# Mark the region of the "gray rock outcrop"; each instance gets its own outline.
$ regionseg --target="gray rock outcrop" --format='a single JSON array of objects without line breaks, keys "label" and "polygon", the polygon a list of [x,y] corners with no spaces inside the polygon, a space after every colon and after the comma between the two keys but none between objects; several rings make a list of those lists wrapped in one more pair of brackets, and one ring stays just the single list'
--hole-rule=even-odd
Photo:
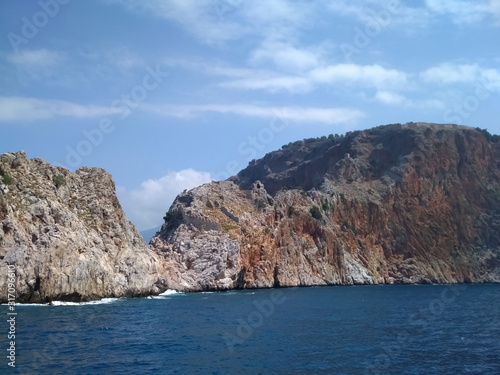
[{"label": "gray rock outcrop", "polygon": [[[105,297],[142,296],[159,293],[162,287],[158,280],[159,258],[147,246],[133,224],[128,221],[116,197],[114,183],[111,176],[102,169],[84,167],[73,173],[61,167],[52,166],[40,159],[27,159],[25,152],[0,154],[0,267],[2,275],[7,275],[7,265],[14,265],[16,272],[16,302],[46,302],[54,300],[86,301]],[[7,277],[0,277],[0,302],[5,302],[7,297]]]}]

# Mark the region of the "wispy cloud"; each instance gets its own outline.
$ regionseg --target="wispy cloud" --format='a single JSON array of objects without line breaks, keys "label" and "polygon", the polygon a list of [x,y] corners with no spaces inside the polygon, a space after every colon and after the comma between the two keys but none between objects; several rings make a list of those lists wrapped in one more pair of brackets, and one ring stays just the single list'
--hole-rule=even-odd
[{"label": "wispy cloud", "polygon": [[407,108],[430,109],[442,109],[445,107],[445,103],[441,100],[437,99],[419,99],[409,98],[396,92],[386,91],[377,91],[375,96],[375,100],[385,105],[403,107]]},{"label": "wispy cloud", "polygon": [[271,107],[243,104],[236,104],[224,105],[212,104],[210,105],[187,105],[181,106],[163,105],[145,105],[141,108],[162,116],[175,117],[187,119],[197,117],[204,113],[210,112],[214,113],[229,114],[252,117],[267,118],[277,117],[288,120],[301,123],[305,122],[309,123],[313,122],[329,124],[348,123],[354,122],[365,116],[364,113],[358,109],[346,108],[327,108],[305,107]]},{"label": "wispy cloud", "polygon": [[162,218],[172,203],[177,195],[185,189],[189,189],[211,181],[211,175],[207,172],[202,172],[191,169],[186,169],[179,171],[173,171],[158,179],[150,179],[141,183],[140,188],[129,191],[121,187],[117,187],[117,192],[130,220],[141,230],[148,229],[157,226],[162,223]]},{"label": "wispy cloud", "polygon": [[494,1],[482,0],[469,1],[465,0],[444,1],[440,0],[425,0],[426,7],[434,14],[450,16],[454,23],[461,24],[465,23],[467,24],[481,22],[486,16],[491,15],[494,9]]},{"label": "wispy cloud", "polygon": [[407,98],[402,95],[395,92],[387,91],[378,91],[375,96],[375,98],[379,101],[384,104],[393,105],[404,104],[407,100]]},{"label": "wispy cloud", "polygon": [[112,115],[121,113],[119,109],[109,107],[94,105],[83,105],[60,100],[44,100],[35,98],[23,97],[0,97],[0,121],[6,122],[19,121],[28,121],[43,120],[58,117],[69,117],[80,118],[102,116]]},{"label": "wispy cloud", "polygon": [[18,72],[24,79],[28,77],[33,80],[38,81],[49,78],[49,79],[53,79],[61,74],[61,68],[66,60],[66,54],[63,52],[44,49],[33,50],[25,49],[16,53],[8,54],[6,58],[8,62],[15,66]]},{"label": "wispy cloud", "polygon": [[328,51],[332,48],[331,43],[326,42],[320,45],[302,46],[297,43],[293,43],[288,40],[276,40],[267,38],[263,41],[259,47],[250,52],[250,56],[249,61],[250,65],[255,66],[271,63],[273,67],[280,71],[292,73],[302,73],[318,67],[325,64],[327,59]]},{"label": "wispy cloud", "polygon": [[51,51],[46,49],[30,50],[27,49],[19,51],[18,53],[7,54],[7,60],[12,63],[19,66],[26,67],[37,67],[52,68],[64,62],[65,58],[65,53],[58,51]]},{"label": "wispy cloud", "polygon": [[489,8],[496,22],[496,26],[500,26],[500,1],[496,0],[490,0],[489,3]]},{"label": "wispy cloud", "polygon": [[313,87],[311,80],[305,77],[290,76],[262,77],[254,76],[254,77],[223,82],[219,84],[220,87],[250,90],[264,90],[273,93],[283,91],[294,93],[305,93],[311,91]]},{"label": "wispy cloud", "polygon": [[[308,66],[313,68],[301,73],[291,74],[277,70],[244,68],[234,68],[215,62],[191,62],[181,63],[184,60],[170,61],[170,65],[197,71],[199,73],[230,78],[230,80],[220,82],[216,85],[226,88],[250,90],[262,90],[273,92],[307,93],[323,85],[341,84],[353,86],[376,88],[382,90],[398,89],[407,88],[410,81],[408,73],[394,69],[387,69],[380,65],[336,64],[332,65],[320,64],[318,60],[310,55],[299,52],[300,58],[293,64],[301,64],[301,70]],[[270,51],[266,58],[271,59],[276,58],[278,61],[278,56],[273,57]]]},{"label": "wispy cloud", "polygon": [[106,52],[105,58],[112,68],[113,67],[117,68],[123,73],[127,73],[131,70],[137,68],[142,68],[147,64],[141,57],[134,53],[124,46],[123,46],[113,48]]},{"label": "wispy cloud", "polygon": [[332,12],[340,16],[356,18],[361,22],[380,21],[377,17],[380,12],[384,12],[387,19],[387,27],[393,27],[402,28],[402,32],[412,32],[423,27],[428,27],[430,23],[442,22],[441,17],[449,17],[456,25],[470,25],[483,21],[492,15],[497,21],[498,27],[500,18],[500,6],[498,0],[477,0],[473,1],[463,0],[446,1],[440,0],[425,0],[422,4],[400,1],[395,1],[381,2],[377,0],[366,0],[362,2],[355,2],[347,0],[336,0],[336,1],[328,3],[327,8]]},{"label": "wispy cloud", "polygon": [[202,42],[213,45],[239,39],[249,35],[259,35],[268,37],[272,35],[290,36],[296,29],[308,25],[316,13],[314,11],[318,7],[311,3],[280,0],[269,2],[226,1],[200,0],[195,1],[177,0],[166,1],[160,0],[152,0],[145,2],[140,2],[129,0],[114,0],[114,2],[121,3],[128,11],[145,13],[177,22],[189,33]]},{"label": "wispy cloud", "polygon": [[336,64],[316,69],[310,72],[310,77],[316,82],[332,84],[334,83],[355,84],[364,87],[374,87],[379,89],[402,88],[408,84],[408,77],[406,73],[395,69],[387,69],[379,65]]},{"label": "wispy cloud", "polygon": [[483,84],[495,88],[500,88],[500,71],[492,68],[484,68],[477,64],[459,64],[447,62],[428,69],[420,74],[423,81],[445,85],[458,83],[475,84]]}]

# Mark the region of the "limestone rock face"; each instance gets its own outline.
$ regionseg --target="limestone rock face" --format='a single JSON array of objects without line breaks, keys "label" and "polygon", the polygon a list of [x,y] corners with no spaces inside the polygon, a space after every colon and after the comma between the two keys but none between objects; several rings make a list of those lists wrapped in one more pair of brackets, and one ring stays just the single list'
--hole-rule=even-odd
[{"label": "limestone rock face", "polygon": [[491,142],[479,131],[464,126],[411,123],[385,126],[346,134],[296,142],[253,162],[236,176],[227,181],[210,183],[179,195],[172,206],[160,233],[152,239],[151,246],[161,259],[160,271],[170,288],[192,291],[282,286],[399,283],[500,282],[500,143]]},{"label": "limestone rock face", "polygon": [[[16,302],[46,302],[52,300],[84,301],[106,297],[139,296],[159,293],[158,270],[159,264],[157,255],[148,248],[134,226],[127,220],[115,194],[115,185],[110,175],[102,169],[84,167],[73,173],[61,167],[55,167],[40,159],[27,159],[23,151],[14,154],[10,153],[0,155],[0,185],[0,267],[2,276],[7,274],[7,265],[14,265],[16,272]],[[7,299],[7,278],[3,276],[0,280],[0,302]]]}]

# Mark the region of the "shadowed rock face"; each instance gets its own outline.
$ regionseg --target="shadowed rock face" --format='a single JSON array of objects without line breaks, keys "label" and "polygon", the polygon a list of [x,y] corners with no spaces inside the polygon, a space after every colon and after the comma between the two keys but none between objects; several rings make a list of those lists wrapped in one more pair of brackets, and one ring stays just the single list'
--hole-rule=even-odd
[{"label": "shadowed rock face", "polygon": [[171,208],[169,218],[159,234],[151,240],[151,246],[161,259],[160,271],[171,288],[189,291],[281,286],[343,284],[481,282],[500,282],[500,143],[490,142],[476,129],[460,126],[417,123],[419,124],[393,125],[349,133],[345,136],[306,140],[293,143],[254,162],[228,181],[210,183],[179,195]]},{"label": "shadowed rock face", "polygon": [[[54,167],[40,159],[27,160],[24,152],[0,154],[0,176],[8,175],[12,178],[9,185],[0,184],[0,265],[1,275],[7,275],[7,265],[14,265],[16,272],[16,302],[46,302],[52,300],[84,301],[106,297],[140,296],[158,293],[160,289],[154,285],[158,280],[158,256],[148,248],[135,228],[126,218],[115,194],[115,185],[110,175],[102,169],[92,168],[81,168],[74,174],[61,167]],[[7,300],[7,277],[0,277],[0,303]]]}]

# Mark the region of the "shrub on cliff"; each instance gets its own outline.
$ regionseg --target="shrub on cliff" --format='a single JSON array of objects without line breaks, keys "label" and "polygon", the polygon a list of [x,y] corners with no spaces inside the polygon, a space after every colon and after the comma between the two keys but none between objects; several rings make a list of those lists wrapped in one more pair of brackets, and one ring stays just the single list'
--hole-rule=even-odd
[{"label": "shrub on cliff", "polygon": [[171,210],[169,210],[163,218],[165,222],[166,223],[171,220],[175,217],[175,213]]},{"label": "shrub on cliff", "polygon": [[500,141],[500,136],[498,135],[493,135],[486,129],[481,129],[478,127],[476,127],[475,130],[481,133],[485,139],[489,140],[488,141],[496,143]]},{"label": "shrub on cliff", "polygon": [[12,185],[14,182],[14,178],[8,174],[4,174],[2,178],[2,183],[5,185]]},{"label": "shrub on cliff", "polygon": [[65,186],[66,185],[66,181],[64,177],[61,175],[57,175],[53,176],[53,182],[57,189],[58,188],[61,186]]},{"label": "shrub on cliff", "polygon": [[312,208],[311,206],[310,212],[314,219],[320,220],[322,217],[322,215],[320,210],[318,206],[313,206]]}]

